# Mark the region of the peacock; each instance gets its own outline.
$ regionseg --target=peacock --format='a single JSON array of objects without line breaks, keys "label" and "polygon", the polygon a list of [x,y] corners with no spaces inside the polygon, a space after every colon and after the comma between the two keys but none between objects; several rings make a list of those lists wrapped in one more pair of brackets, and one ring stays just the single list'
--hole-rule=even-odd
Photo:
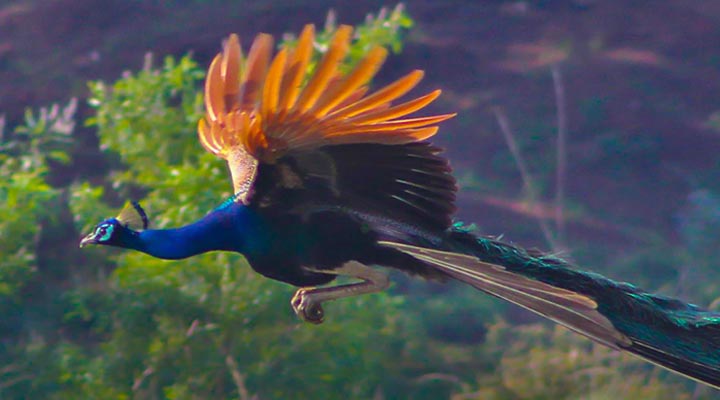
[{"label": "peacock", "polygon": [[[720,389],[720,315],[672,298],[648,293],[628,283],[619,283],[594,273],[583,272],[558,257],[510,244],[495,238],[478,236],[452,220],[457,186],[447,160],[441,156],[441,149],[427,141],[438,132],[438,124],[456,114],[409,117],[435,100],[441,93],[439,89],[408,101],[396,102],[419,83],[424,73],[417,69],[377,90],[369,92],[369,83],[386,59],[387,51],[381,47],[372,48],[351,72],[342,73],[339,68],[351,43],[352,27],[339,25],[321,59],[310,68],[314,54],[314,26],[306,25],[294,46],[274,50],[273,37],[259,33],[245,56],[237,35],[230,35],[210,65],[204,88],[206,115],[198,124],[199,141],[207,151],[227,161],[235,194],[198,221],[176,229],[148,229],[148,218],[139,203],[129,202],[117,217],[104,220],[79,242],[81,247],[93,244],[133,249],[163,259],[180,259],[211,251],[241,252],[256,273],[299,287],[290,302],[294,311],[303,321],[318,324],[324,320],[323,302],[385,290],[390,282],[381,267],[396,269],[426,279],[442,281],[454,279],[535,312],[601,344],[629,353],[696,380]],[[352,283],[329,286],[338,276],[351,277]]]}]

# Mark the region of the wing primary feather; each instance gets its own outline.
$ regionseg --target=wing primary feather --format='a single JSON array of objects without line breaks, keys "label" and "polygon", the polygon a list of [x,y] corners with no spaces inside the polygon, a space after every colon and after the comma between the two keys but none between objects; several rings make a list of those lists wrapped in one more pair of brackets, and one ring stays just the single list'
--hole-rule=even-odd
[{"label": "wing primary feather", "polygon": [[301,93],[299,98],[293,109],[300,112],[304,112],[311,108],[316,102],[328,83],[335,74],[339,63],[345,56],[348,50],[349,46],[350,37],[352,33],[352,27],[347,25],[342,25],[337,30],[333,37],[328,50],[318,65],[312,77]]},{"label": "wing primary feather", "polygon": [[441,90],[436,90],[428,94],[402,104],[382,110],[365,113],[355,117],[347,119],[348,121],[354,124],[370,124],[382,121],[386,121],[412,113],[425,107],[435,100],[441,93]]},{"label": "wing primary feather", "polygon": [[333,107],[329,112],[333,112],[336,110],[338,110],[358,101],[368,92],[369,88],[368,86],[363,86],[356,89],[353,93],[348,96],[341,102]]},{"label": "wing primary feather", "polygon": [[[279,93],[283,77],[283,71],[285,67],[287,50],[283,48],[276,56],[272,62],[265,79],[263,90],[261,115],[270,116],[276,115],[278,105]],[[265,120],[264,124],[269,125],[271,121]]]},{"label": "wing primary feather", "polygon": [[225,111],[225,104],[223,86],[220,69],[221,69],[222,55],[217,55],[213,60],[208,70],[207,78],[205,84],[205,97],[206,111],[210,120],[217,120]]},{"label": "wing primary feather", "polygon": [[356,133],[363,131],[359,129],[351,134],[338,135],[334,135],[324,138],[325,142],[332,145],[345,144],[375,143],[379,144],[390,145],[406,144],[425,140],[435,135],[439,128],[436,126],[422,128],[388,131],[384,134],[379,134],[375,131],[364,133]]},{"label": "wing primary feather", "polygon": [[370,52],[346,78],[333,90],[329,90],[322,94],[322,95],[311,111],[315,115],[319,117],[324,115],[330,110],[341,103],[363,85],[367,83],[377,72],[382,65],[387,55],[387,50],[382,47],[375,47]]},{"label": "wing primary feather", "polygon": [[412,118],[389,121],[367,125],[352,125],[336,129],[328,137],[345,135],[357,133],[387,132],[400,131],[407,129],[422,127],[427,125],[439,123],[455,116],[455,114],[445,114],[435,116]]},{"label": "wing primary feather", "polygon": [[331,113],[330,116],[337,119],[349,118],[375,108],[383,104],[388,103],[404,95],[417,85],[425,73],[419,69],[412,72],[355,103]]},{"label": "wing primary feather", "polygon": [[222,63],[220,69],[223,84],[222,88],[225,102],[224,112],[239,108],[239,99],[240,81],[243,55],[238,35],[232,33],[224,45],[222,56]]},{"label": "wing primary feather", "polygon": [[198,121],[198,134],[199,140],[202,146],[209,152],[217,155],[218,150],[212,143],[210,139],[211,129],[206,122],[204,118]]},{"label": "wing primary feather", "polygon": [[241,107],[248,109],[252,109],[261,96],[263,83],[266,75],[267,69],[273,48],[273,39],[271,35],[265,34],[259,34],[254,40],[248,55],[246,69],[239,92],[239,96]]},{"label": "wing primary feather", "polygon": [[314,25],[306,25],[299,38],[297,46],[290,57],[280,91],[284,94],[280,99],[278,110],[288,110],[294,106],[301,88],[301,84],[305,75],[312,53],[314,41]]}]

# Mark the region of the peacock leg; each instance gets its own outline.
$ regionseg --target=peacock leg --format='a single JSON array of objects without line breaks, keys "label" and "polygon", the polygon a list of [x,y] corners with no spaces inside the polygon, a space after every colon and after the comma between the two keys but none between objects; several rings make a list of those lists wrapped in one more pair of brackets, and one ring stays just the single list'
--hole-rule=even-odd
[{"label": "peacock leg", "polygon": [[305,321],[310,323],[319,324],[323,322],[324,314],[322,303],[324,302],[357,295],[379,292],[385,289],[390,285],[387,275],[356,261],[345,262],[340,268],[333,270],[321,270],[307,269],[314,272],[347,276],[361,280],[360,282],[344,285],[320,288],[302,288],[297,291],[291,300],[291,304],[296,314]]}]

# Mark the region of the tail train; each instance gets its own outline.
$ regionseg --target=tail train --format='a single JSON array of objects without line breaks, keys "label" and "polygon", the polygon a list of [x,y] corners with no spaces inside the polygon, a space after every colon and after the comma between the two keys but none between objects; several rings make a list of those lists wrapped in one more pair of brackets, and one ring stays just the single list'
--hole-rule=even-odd
[{"label": "tail train", "polygon": [[598,274],[573,270],[570,264],[558,258],[537,252],[525,250],[493,239],[478,237],[463,230],[453,229],[440,250],[387,241],[382,244],[412,256],[456,279],[487,293],[511,302],[550,319],[597,342],[618,350],[624,350],[662,367],[720,389],[720,313],[711,312],[678,300],[645,292],[630,284],[616,282]]}]

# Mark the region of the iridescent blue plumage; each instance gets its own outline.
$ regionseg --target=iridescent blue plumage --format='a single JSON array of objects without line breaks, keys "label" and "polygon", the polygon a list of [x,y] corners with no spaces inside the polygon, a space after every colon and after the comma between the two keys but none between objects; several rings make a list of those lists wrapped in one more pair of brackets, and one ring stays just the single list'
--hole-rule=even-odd
[{"label": "iridescent blue plumage", "polygon": [[161,259],[182,259],[210,251],[236,251],[242,253],[248,251],[261,252],[265,249],[259,248],[258,239],[262,235],[257,235],[255,231],[263,226],[260,220],[249,208],[233,202],[226,202],[195,223],[180,228],[168,229],[150,229],[137,231],[132,229],[119,218],[111,218],[100,223],[93,233],[81,242],[81,246],[88,244],[106,244],[140,251]]},{"label": "iridescent blue plumage", "polygon": [[262,224],[250,214],[252,213],[247,208],[239,205],[235,205],[219,208],[209,213],[199,221],[181,228],[158,230],[145,230],[138,233],[134,242],[134,249],[147,253],[155,257],[166,259],[181,259],[209,251],[231,251],[244,252],[251,249],[255,243],[250,239],[253,233],[253,227],[258,230]]}]

